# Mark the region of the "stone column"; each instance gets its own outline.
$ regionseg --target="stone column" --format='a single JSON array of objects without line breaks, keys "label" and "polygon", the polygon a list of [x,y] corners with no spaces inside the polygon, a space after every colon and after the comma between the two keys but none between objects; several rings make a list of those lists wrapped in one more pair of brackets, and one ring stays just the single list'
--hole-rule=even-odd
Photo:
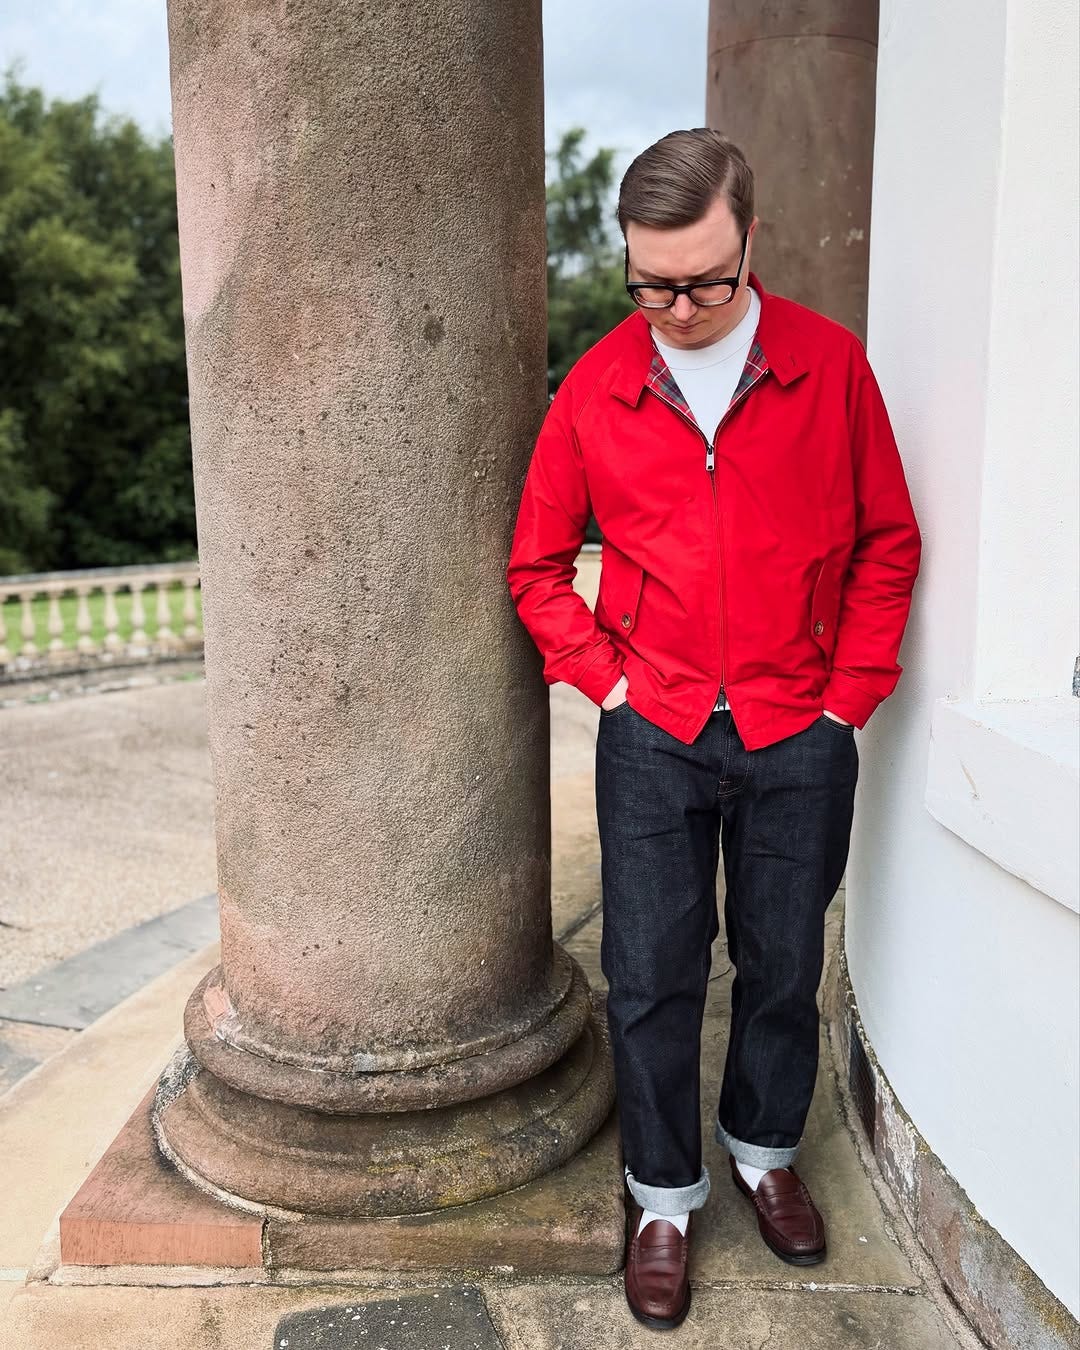
[{"label": "stone column", "polygon": [[522,480],[545,403],[545,251],[540,0],[506,6],[490,0],[238,2],[169,0],[169,22],[178,191],[223,945],[221,965],[193,991],[185,1015],[186,1050],[162,1077],[153,1113],[158,1146],[195,1183],[240,1203],[338,1215],[397,1214],[450,1206],[513,1187],[563,1162],[597,1131],[614,1098],[609,1062],[581,969],[551,940],[548,707],[538,659],[510,604],[504,571]]},{"label": "stone column", "polygon": [[710,0],[706,121],[740,145],[755,172],[760,226],[755,237],[754,266],[768,288],[835,318],[865,339],[866,328],[871,188],[874,136],[878,0],[789,0],[782,4],[761,5],[757,0]]}]

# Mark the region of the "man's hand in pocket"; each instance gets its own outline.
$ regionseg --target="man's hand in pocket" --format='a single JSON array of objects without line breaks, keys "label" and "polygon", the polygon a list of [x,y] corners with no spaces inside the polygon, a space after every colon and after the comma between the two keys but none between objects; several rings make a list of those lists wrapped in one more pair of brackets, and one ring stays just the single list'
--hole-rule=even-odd
[{"label": "man's hand in pocket", "polygon": [[625,676],[621,676],[618,682],[603,701],[601,707],[606,711],[611,711],[625,700],[629,682]]},{"label": "man's hand in pocket", "polygon": [[847,726],[851,726],[853,724],[826,710],[824,710],[824,715],[841,724]]}]

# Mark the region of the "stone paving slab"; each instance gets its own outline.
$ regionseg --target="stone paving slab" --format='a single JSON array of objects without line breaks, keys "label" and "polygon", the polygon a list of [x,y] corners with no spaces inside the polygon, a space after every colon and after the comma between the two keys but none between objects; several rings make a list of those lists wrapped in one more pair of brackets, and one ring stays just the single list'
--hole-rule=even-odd
[{"label": "stone paving slab", "polygon": [[598,917],[601,905],[599,847],[592,804],[593,796],[593,774],[588,771],[569,774],[552,785],[557,796],[552,805],[552,837],[564,841],[552,857],[552,921],[554,934],[574,954],[572,946],[592,918]]},{"label": "stone paving slab", "polygon": [[212,894],[132,927],[0,992],[0,1096],[69,1043],[71,1039],[120,1002],[175,966],[179,961],[215,942],[219,933],[217,896]]},{"label": "stone paving slab", "polygon": [[[301,1325],[304,1329],[338,1319],[325,1310],[367,1305],[374,1320],[379,1302],[392,1306],[425,1293],[436,1307],[457,1282],[442,1285],[427,1281],[414,1288],[381,1290],[363,1286],[341,1287],[320,1284],[303,1288],[252,1286],[201,1288],[57,1288],[40,1284],[20,1289],[10,1303],[7,1322],[0,1323],[1,1350],[297,1350],[297,1346],[282,1347],[278,1328],[284,1318],[313,1311],[317,1319]],[[363,1320],[354,1339],[339,1340],[335,1349],[346,1346],[354,1350],[406,1350],[400,1343],[361,1334]],[[471,1350],[473,1342],[460,1337],[450,1342],[451,1350]],[[444,1350],[447,1340],[418,1344],[425,1350]],[[590,1350],[606,1350],[603,1340]],[[335,1343],[323,1342],[327,1350]]]},{"label": "stone paving slab", "polygon": [[0,842],[0,987],[11,985],[120,931],[216,889],[211,768],[207,741],[204,680],[197,679],[0,709],[0,733],[4,766]]},{"label": "stone paving slab", "polygon": [[218,940],[218,898],[215,892],[133,926],[0,992],[0,1038],[5,1034],[4,1021],[78,1030],[86,1028],[119,1002],[176,965],[178,961]]},{"label": "stone paving slab", "polygon": [[[599,1282],[518,1284],[479,1282],[474,1328],[450,1318],[454,1339],[404,1340],[433,1310],[457,1285],[447,1284],[416,1290],[341,1287],[93,1288],[24,1287],[13,1297],[0,1345],[20,1350],[177,1350],[342,1350],[469,1350],[493,1326],[496,1339],[478,1342],[485,1350],[647,1350],[658,1345],[657,1333],[637,1323],[626,1305],[619,1280]],[[662,1343],[688,1350],[957,1350],[957,1344],[931,1301],[922,1295],[840,1290],[796,1291],[775,1287],[735,1288],[695,1284],[688,1320]],[[397,1334],[395,1307],[416,1318],[415,1326],[401,1328],[402,1339],[372,1339],[370,1328],[381,1323]],[[278,1330],[290,1316],[309,1340],[296,1342]],[[337,1332],[338,1340],[311,1340],[311,1335]],[[350,1307],[349,1326],[340,1325],[339,1312]],[[421,1298],[429,1305],[422,1310],[410,1300]],[[357,1308],[369,1310],[353,1322]]]},{"label": "stone paving slab", "polygon": [[20,1080],[69,1043],[78,1033],[67,1028],[35,1025],[31,1023],[0,1022],[0,1097]]},{"label": "stone paving slab", "polygon": [[[665,1334],[663,1344],[684,1350],[956,1350],[956,1344],[933,1305],[922,1296],[901,1296],[870,1292],[794,1292],[778,1289],[696,1287],[689,1316],[679,1329]],[[658,1343],[658,1333],[635,1322],[620,1288],[565,1289],[553,1287],[509,1288],[485,1289],[489,1311],[506,1350],[652,1350]]]},{"label": "stone paving slab", "polygon": [[[142,1096],[155,1081],[181,1035],[181,1012],[191,989],[219,957],[217,944],[184,960],[109,1013],[0,1098],[0,1267],[24,1273],[30,1267],[56,1215],[73,1195]],[[7,1348],[0,1333],[0,1347]]]},{"label": "stone paving slab", "polygon": [[505,1350],[493,1325],[481,1292],[477,1287],[453,1286],[444,1289],[404,1295],[396,1299],[383,1297],[367,1301],[331,1305],[287,1314],[276,1326],[272,1343],[276,1350],[354,1350],[362,1344],[373,1350],[388,1346],[396,1350]]}]

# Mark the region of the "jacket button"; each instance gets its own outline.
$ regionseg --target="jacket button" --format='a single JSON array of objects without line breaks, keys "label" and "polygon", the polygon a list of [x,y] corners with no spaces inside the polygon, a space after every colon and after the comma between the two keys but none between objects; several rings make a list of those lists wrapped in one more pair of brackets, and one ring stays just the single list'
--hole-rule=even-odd
[{"label": "jacket button", "polygon": [[820,620],[815,623],[814,628],[814,633],[820,635],[824,630],[824,623]]},{"label": "jacket button", "polygon": [[625,613],[622,615],[621,622],[623,627],[629,629],[632,623],[632,618],[629,613]]}]

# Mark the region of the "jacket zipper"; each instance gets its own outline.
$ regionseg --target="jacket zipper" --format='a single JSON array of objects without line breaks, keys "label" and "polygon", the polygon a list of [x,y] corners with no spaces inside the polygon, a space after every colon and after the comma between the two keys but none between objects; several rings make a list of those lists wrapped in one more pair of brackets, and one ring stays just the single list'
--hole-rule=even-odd
[{"label": "jacket zipper", "polygon": [[675,412],[701,437],[706,449],[705,466],[710,482],[716,520],[718,547],[718,565],[721,666],[721,683],[718,698],[725,698],[726,662],[726,632],[724,594],[723,541],[722,520],[719,508],[715,467],[715,444],[720,431],[732,413],[767,371],[763,369],[750,384],[730,403],[718,424],[711,443],[696,422],[655,390],[652,391]]},{"label": "jacket zipper", "polygon": [[717,528],[719,566],[721,653],[721,683],[719,695],[726,700],[725,690],[726,668],[726,609],[724,593],[723,540],[722,518],[720,513],[715,466],[715,445],[721,430],[732,413],[767,371],[763,370],[730,404],[718,423],[711,444],[706,440],[706,470],[710,478]]},{"label": "jacket zipper", "polygon": [[[721,684],[718,697],[723,697],[725,692],[725,631],[723,593],[723,566],[720,515],[715,480],[715,437],[711,444],[697,423],[686,415],[678,406],[657,394],[703,441],[706,451],[706,470],[709,476],[716,522],[718,545],[718,601],[720,625],[721,673]],[[717,433],[735,404],[733,402],[728,408],[717,427]]]},{"label": "jacket zipper", "polygon": [[726,633],[723,576],[723,541],[721,517],[719,506],[715,467],[715,441],[724,417],[716,428],[712,444],[706,441],[706,468],[709,478],[716,521],[718,548],[718,565],[721,665],[721,683],[718,701],[726,701],[725,692],[726,664]]}]

